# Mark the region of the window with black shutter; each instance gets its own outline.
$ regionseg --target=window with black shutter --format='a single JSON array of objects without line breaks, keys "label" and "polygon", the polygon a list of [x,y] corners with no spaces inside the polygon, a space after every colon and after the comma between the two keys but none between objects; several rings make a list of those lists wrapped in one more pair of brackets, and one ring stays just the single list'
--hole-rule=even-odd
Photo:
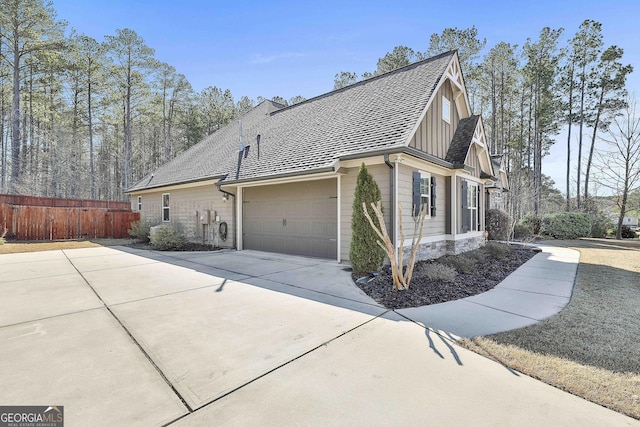
[{"label": "window with black shutter", "polygon": [[420,216],[422,208],[426,210],[426,216],[435,216],[435,177],[431,177],[431,175],[425,172],[413,172],[412,190],[412,198],[413,208],[412,213],[414,217]]}]

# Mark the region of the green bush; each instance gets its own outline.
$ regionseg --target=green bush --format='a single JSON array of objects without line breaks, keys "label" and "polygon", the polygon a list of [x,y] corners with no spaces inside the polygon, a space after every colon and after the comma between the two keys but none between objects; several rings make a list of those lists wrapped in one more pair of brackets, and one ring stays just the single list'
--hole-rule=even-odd
[{"label": "green bush", "polygon": [[514,226],[514,239],[527,239],[533,236],[533,232],[531,227],[528,225],[519,223]]},{"label": "green bush", "polygon": [[0,236],[0,245],[2,245],[7,242],[6,241],[5,237],[7,233],[7,228],[5,228],[3,232]]},{"label": "green bush", "polygon": [[150,241],[150,233],[151,223],[145,220],[138,220],[140,221],[135,221],[131,223],[131,227],[128,231],[128,234],[132,237],[141,242],[146,243]]},{"label": "green bush", "polygon": [[598,238],[603,238],[607,236],[609,229],[613,227],[611,220],[601,211],[596,211],[598,212],[593,213],[591,218],[592,222],[591,233],[591,237]]},{"label": "green bush", "polygon": [[362,207],[363,201],[366,205],[367,209],[373,220],[374,224],[378,225],[377,219],[370,206],[371,203],[376,203],[381,200],[381,193],[379,188],[373,177],[369,174],[363,162],[360,168],[357,178],[357,182],[354,197],[352,218],[351,222],[352,234],[349,256],[351,265],[354,272],[359,273],[363,273],[377,271],[381,268],[385,257],[385,251],[376,243],[379,239],[377,235],[366,218]]},{"label": "green bush", "polygon": [[453,267],[436,262],[427,264],[423,269],[424,269],[427,276],[430,280],[439,280],[450,283],[454,282],[456,277],[458,273]]},{"label": "green bush", "polygon": [[155,248],[162,251],[181,250],[187,243],[187,239],[185,238],[177,227],[170,225],[158,227],[150,237],[150,242]]},{"label": "green bush", "polygon": [[542,220],[543,223],[542,230],[544,234],[560,239],[574,239],[591,236],[591,219],[588,213],[572,212],[561,212],[559,213],[545,215]]},{"label": "green bush", "polygon": [[542,221],[540,217],[536,217],[536,216],[532,214],[528,214],[520,220],[519,224],[524,226],[531,230],[530,235],[540,235],[542,226]]},{"label": "green bush", "polygon": [[462,274],[466,274],[470,273],[475,270],[478,261],[475,259],[465,255],[455,255],[451,256],[446,256],[442,257],[437,261],[441,264],[454,268],[457,272]]},{"label": "green bush", "polygon": [[505,212],[498,209],[491,209],[487,211],[486,220],[488,235],[488,240],[508,240],[510,235],[510,216]]},{"label": "green bush", "polygon": [[621,237],[624,238],[636,238],[636,232],[630,229],[630,227],[626,226],[622,226],[621,231]]},{"label": "green bush", "polygon": [[513,251],[512,247],[506,244],[499,243],[493,242],[489,242],[482,248],[480,250],[486,253],[488,257],[496,259],[502,259],[507,257]]}]

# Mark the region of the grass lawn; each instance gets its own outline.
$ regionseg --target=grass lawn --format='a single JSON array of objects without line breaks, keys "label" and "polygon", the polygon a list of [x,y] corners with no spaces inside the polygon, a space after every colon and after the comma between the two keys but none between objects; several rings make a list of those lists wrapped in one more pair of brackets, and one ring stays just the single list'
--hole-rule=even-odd
[{"label": "grass lawn", "polygon": [[558,314],[535,325],[508,332],[461,341],[463,346],[492,358],[514,369],[581,397],[633,417],[640,419],[640,240],[621,241],[598,239],[585,239],[573,241],[552,241],[543,243],[576,249],[581,253],[573,295],[568,306]]},{"label": "grass lawn", "polygon": [[72,240],[50,241],[31,241],[27,242],[21,241],[10,241],[4,244],[0,244],[0,254],[18,253],[25,252],[35,252],[51,250],[72,249],[104,246],[125,245],[130,243],[132,239],[92,239],[90,240]]}]

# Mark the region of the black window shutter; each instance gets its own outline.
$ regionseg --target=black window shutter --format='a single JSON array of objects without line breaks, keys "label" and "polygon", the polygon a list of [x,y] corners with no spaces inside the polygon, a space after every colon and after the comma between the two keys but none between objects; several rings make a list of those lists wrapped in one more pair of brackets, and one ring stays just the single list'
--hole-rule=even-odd
[{"label": "black window shutter", "polygon": [[470,227],[470,213],[468,207],[468,202],[467,197],[468,189],[467,182],[463,180],[462,183],[461,199],[462,211],[462,232],[468,232]]},{"label": "black window shutter", "polygon": [[432,217],[436,217],[436,186],[437,184],[436,177],[432,176],[431,178],[430,193],[430,208],[431,212],[430,213]]},{"label": "black window shutter", "polygon": [[480,187],[479,184],[476,188],[477,194],[476,193],[477,201],[477,207],[476,211],[477,217],[477,230],[475,231],[480,231],[481,221],[480,222],[481,216],[481,206],[482,206],[480,197],[481,193]]},{"label": "black window shutter", "polygon": [[412,180],[413,188],[412,196],[413,202],[413,216],[420,216],[421,200],[421,186],[420,188],[421,181],[421,177],[419,172],[413,172],[413,182]]}]

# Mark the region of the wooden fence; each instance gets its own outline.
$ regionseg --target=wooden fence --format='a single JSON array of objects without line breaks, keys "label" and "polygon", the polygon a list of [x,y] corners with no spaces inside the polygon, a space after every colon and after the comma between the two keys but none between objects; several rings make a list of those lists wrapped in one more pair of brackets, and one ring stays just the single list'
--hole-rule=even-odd
[{"label": "wooden fence", "polygon": [[19,240],[53,240],[87,238],[122,238],[129,237],[127,231],[130,227],[131,222],[139,220],[139,212],[131,212],[129,202],[123,202],[69,199],[44,198],[28,196],[0,195],[0,234],[6,227],[7,231],[7,238]]}]

